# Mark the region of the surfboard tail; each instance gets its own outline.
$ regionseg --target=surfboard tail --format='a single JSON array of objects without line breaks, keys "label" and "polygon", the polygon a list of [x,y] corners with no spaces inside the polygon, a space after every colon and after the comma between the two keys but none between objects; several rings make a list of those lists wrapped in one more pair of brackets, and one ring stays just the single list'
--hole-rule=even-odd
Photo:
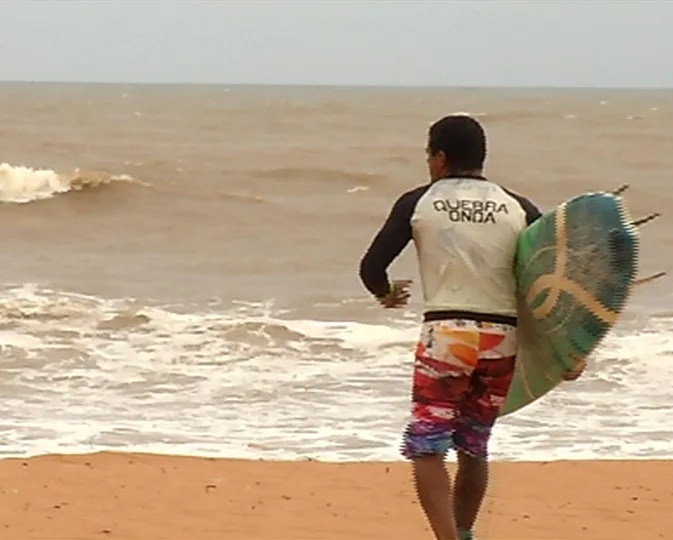
[{"label": "surfboard tail", "polygon": [[[635,287],[636,286],[645,284],[653,281],[667,275],[666,271],[661,271],[650,275],[635,279],[633,283]],[[631,222],[631,225],[635,227],[639,227],[648,223],[661,216],[661,213],[653,213]]]},{"label": "surfboard tail", "polygon": [[[642,285],[653,281],[667,275],[666,271],[661,271],[650,275],[635,279],[633,282],[634,286]],[[655,212],[641,218],[631,221],[630,225],[634,227],[639,227],[648,223],[662,216],[659,212]],[[629,184],[624,184],[612,192],[613,195],[618,196],[625,192],[629,188]]]},{"label": "surfboard tail", "polygon": [[634,285],[640,285],[645,284],[667,275],[667,272],[663,271],[662,271],[634,280]]},{"label": "surfboard tail", "polygon": [[637,220],[631,222],[632,227],[633,226],[638,227],[652,221],[657,218],[661,216],[661,214],[657,213],[653,213]]}]

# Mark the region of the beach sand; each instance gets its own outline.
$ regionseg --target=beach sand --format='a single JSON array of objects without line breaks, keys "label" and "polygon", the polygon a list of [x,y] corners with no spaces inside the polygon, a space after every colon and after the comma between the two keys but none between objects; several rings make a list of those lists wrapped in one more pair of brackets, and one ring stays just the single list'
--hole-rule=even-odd
[{"label": "beach sand", "polygon": [[[8,459],[0,461],[0,537],[4,540],[78,540],[83,539],[140,540],[323,540],[432,539],[416,501],[407,463],[358,463],[284,462],[180,457],[117,453],[98,453],[74,456],[51,455],[28,459]],[[670,511],[673,500],[673,461],[643,461],[623,462],[572,461],[541,463],[495,463],[492,472],[492,484],[477,531],[484,540],[549,540],[554,539],[615,540],[623,538],[656,539],[673,537],[673,518]]]}]

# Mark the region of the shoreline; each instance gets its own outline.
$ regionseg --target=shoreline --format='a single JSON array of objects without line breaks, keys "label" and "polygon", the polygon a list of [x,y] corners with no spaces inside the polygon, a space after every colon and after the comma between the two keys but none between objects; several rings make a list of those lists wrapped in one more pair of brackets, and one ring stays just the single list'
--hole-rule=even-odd
[{"label": "shoreline", "polygon": [[[7,461],[26,461],[50,458],[82,458],[101,455],[135,456],[157,458],[199,459],[209,461],[248,462],[297,463],[312,462],[332,465],[373,464],[401,465],[409,463],[403,458],[391,459],[368,458],[364,459],[352,458],[326,459],[310,456],[288,457],[244,456],[203,453],[197,452],[193,453],[167,450],[143,450],[139,449],[127,450],[105,447],[94,447],[89,450],[64,450],[25,454],[14,454],[0,455],[0,464]],[[490,458],[490,464],[527,465],[558,463],[621,463],[666,462],[673,461],[673,457],[649,456],[624,456],[615,458],[605,457],[551,458],[529,459],[507,458]],[[445,459],[448,466],[455,465],[455,454],[449,453]]]},{"label": "shoreline", "polygon": [[[326,462],[314,460],[288,461],[194,457],[158,454],[104,451],[86,454],[50,454],[29,458],[1,458],[0,463],[0,529],[5,540],[71,540],[105,538],[127,540],[181,540],[192,538],[202,540],[323,540],[432,539],[417,502],[407,462]],[[476,531],[479,539],[492,540],[606,540],[629,537],[653,539],[669,537],[671,525],[668,510],[673,499],[673,460],[585,460],[579,461],[521,462],[493,462],[491,484]]]}]

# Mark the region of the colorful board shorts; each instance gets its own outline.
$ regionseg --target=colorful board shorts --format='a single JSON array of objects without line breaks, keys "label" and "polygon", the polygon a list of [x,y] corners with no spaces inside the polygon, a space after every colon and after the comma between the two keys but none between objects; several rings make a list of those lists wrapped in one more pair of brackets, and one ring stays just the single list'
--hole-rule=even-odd
[{"label": "colorful board shorts", "polygon": [[516,353],[516,327],[511,325],[462,320],[427,321],[423,324],[415,358],[411,418],[405,431],[401,453],[409,459],[426,455],[445,455],[450,449],[456,449],[479,459],[487,459],[491,430],[505,401],[514,373]]}]

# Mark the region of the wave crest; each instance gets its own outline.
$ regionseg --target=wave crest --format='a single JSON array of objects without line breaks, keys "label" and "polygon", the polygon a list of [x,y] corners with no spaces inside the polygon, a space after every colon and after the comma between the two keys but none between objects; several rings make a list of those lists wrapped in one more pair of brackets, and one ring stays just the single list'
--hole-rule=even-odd
[{"label": "wave crest", "polygon": [[24,166],[13,166],[7,163],[0,163],[0,202],[22,204],[51,198],[68,192],[99,188],[114,182],[124,182],[142,185],[149,188],[148,184],[126,174],[117,175],[95,170],[84,170],[76,169],[72,174],[62,174],[50,169],[36,169]]}]

